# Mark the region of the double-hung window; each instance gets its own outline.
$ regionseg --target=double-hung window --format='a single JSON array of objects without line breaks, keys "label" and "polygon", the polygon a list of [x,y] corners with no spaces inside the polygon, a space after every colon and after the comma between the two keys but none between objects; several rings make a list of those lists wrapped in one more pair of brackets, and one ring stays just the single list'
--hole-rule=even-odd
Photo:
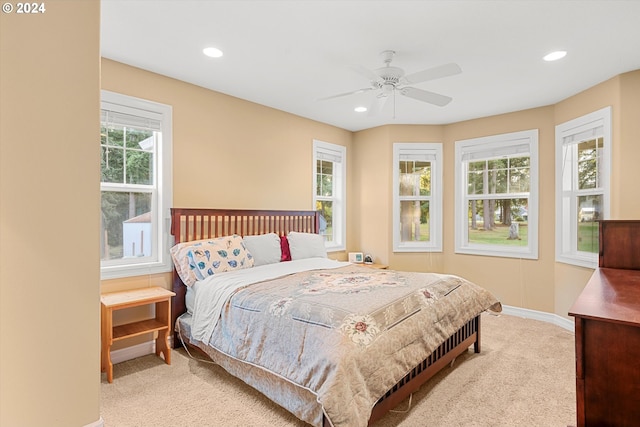
[{"label": "double-hung window", "polygon": [[433,252],[442,251],[442,143],[393,143],[393,252]]},{"label": "double-hung window", "polygon": [[314,172],[313,176],[314,196],[313,202],[316,210],[320,211],[320,233],[325,239],[325,245],[328,251],[345,250],[346,244],[346,147],[321,141],[313,140],[313,156]]},{"label": "double-hung window", "polygon": [[609,179],[611,156],[611,108],[608,107],[556,126],[556,261],[587,267],[595,268],[598,263],[599,237],[598,220],[608,218],[609,208]]},{"label": "double-hung window", "polygon": [[169,106],[102,90],[101,109],[101,228],[100,232],[101,252],[101,275],[103,279],[156,273],[170,271],[171,265],[169,254],[170,237],[168,232],[169,210],[172,203],[171,178],[171,130],[172,110]]},{"label": "double-hung window", "polygon": [[518,132],[460,141],[456,141],[455,150],[456,173],[455,178],[456,204],[455,251],[458,253],[536,259],[538,255],[537,233],[538,225],[538,130]]}]

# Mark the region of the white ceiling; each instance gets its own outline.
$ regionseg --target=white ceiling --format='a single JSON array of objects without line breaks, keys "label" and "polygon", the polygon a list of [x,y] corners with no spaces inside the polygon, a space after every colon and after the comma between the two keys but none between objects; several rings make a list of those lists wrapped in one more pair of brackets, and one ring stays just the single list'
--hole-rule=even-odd
[{"label": "white ceiling", "polygon": [[[425,0],[402,1],[358,0],[233,1],[101,0],[101,44],[102,56],[243,99],[353,131],[389,124],[442,124],[553,104],[621,73],[640,69],[640,0],[602,1],[530,0],[483,1]],[[396,96],[395,117],[391,101],[377,116],[354,112],[354,106],[371,104],[375,93],[369,92],[323,101],[317,99],[370,86],[368,80],[353,70],[354,64],[373,69],[383,66],[379,53],[388,48],[397,52],[392,65],[403,68],[408,74],[452,62],[460,64],[462,74],[412,85],[418,88],[451,96],[454,100],[445,107],[438,107],[401,96]],[[554,62],[542,61],[543,55],[558,49],[569,51],[564,59]],[[213,45],[224,52],[224,57],[215,59],[204,56],[201,49]]]}]

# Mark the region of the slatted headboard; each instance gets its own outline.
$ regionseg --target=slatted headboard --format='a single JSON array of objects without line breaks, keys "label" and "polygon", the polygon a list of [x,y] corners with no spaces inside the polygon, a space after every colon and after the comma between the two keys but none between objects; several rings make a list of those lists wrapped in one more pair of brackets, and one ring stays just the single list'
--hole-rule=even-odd
[{"label": "slatted headboard", "polygon": [[[285,235],[291,231],[314,233],[319,233],[319,213],[315,211],[257,210],[226,209],[186,208],[171,208],[171,233],[174,237],[176,244],[190,241],[220,237],[235,234],[242,236],[264,234],[273,232],[281,236]],[[173,271],[172,290],[175,294],[172,300],[172,325],[175,325],[176,319],[186,311],[185,299],[186,288],[174,267]],[[174,336],[174,348],[181,342]]]}]

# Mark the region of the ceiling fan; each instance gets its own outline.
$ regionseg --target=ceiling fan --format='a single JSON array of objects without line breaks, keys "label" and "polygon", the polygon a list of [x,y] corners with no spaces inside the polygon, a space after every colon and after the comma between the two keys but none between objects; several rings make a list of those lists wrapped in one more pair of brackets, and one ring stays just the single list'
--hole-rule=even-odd
[{"label": "ceiling fan", "polygon": [[451,102],[452,98],[447,96],[417,88],[408,85],[424,82],[457,74],[463,70],[456,64],[451,63],[431,68],[407,75],[403,69],[390,65],[396,52],[392,50],[386,50],[380,53],[385,66],[372,71],[362,66],[355,66],[354,70],[370,80],[370,87],[364,88],[319,99],[317,100],[327,100],[356,94],[371,91],[378,91],[368,114],[373,115],[380,111],[388,100],[393,97],[395,107],[395,94],[398,93],[404,96],[441,107]]}]

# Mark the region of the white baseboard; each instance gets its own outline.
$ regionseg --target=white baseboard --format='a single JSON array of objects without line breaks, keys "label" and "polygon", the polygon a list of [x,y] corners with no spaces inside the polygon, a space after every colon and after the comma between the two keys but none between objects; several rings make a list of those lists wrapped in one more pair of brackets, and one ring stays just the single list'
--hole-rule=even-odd
[{"label": "white baseboard", "polygon": [[[139,344],[117,350],[111,351],[111,358],[112,364],[120,363],[132,359],[150,354],[155,354],[155,340],[151,340]],[[173,336],[169,336],[169,345],[172,346]]]},{"label": "white baseboard", "polygon": [[84,426],[85,427],[104,427],[104,421],[101,416],[97,421],[91,423]]},{"label": "white baseboard", "polygon": [[556,314],[539,311],[523,308],[505,305],[503,305],[502,313],[515,316],[542,321],[554,324],[572,332],[574,332],[574,323],[569,319],[564,318]]},{"label": "white baseboard", "polygon": [[155,353],[155,340],[144,342],[139,344],[117,350],[111,351],[111,358],[112,364],[120,363],[129,360],[146,355]]}]

